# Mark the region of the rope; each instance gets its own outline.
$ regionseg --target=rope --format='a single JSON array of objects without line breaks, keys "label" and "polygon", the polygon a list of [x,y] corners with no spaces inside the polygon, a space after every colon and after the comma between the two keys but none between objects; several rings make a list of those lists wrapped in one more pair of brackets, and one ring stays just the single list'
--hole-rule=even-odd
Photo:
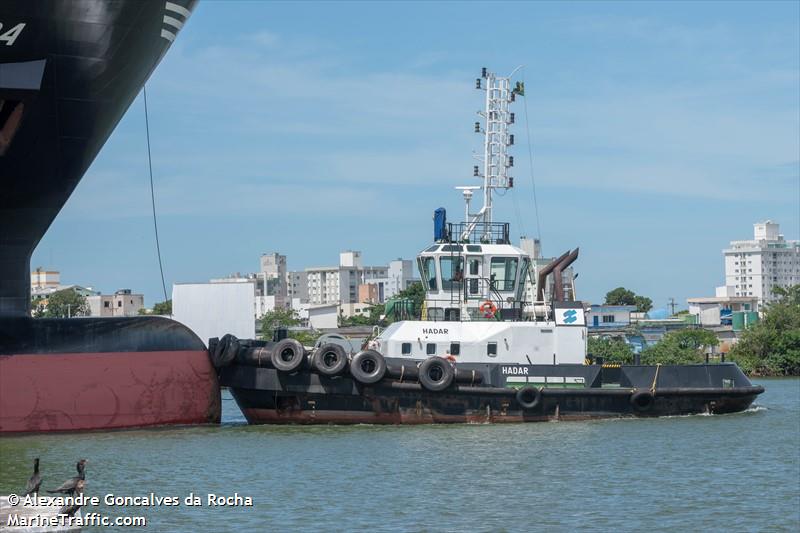
[{"label": "rope", "polygon": [[149,171],[151,198],[154,229],[156,247],[163,292],[164,296],[164,302],[168,301],[161,253],[160,248],[156,211],[153,174],[152,164],[151,149],[147,100],[146,85],[144,85],[143,90],[146,130],[147,147]]},{"label": "rope", "polygon": [[[532,194],[536,221],[537,237],[541,244],[541,228],[539,214],[535,180],[533,166],[532,141],[530,131],[530,125],[528,115],[527,97],[523,96],[527,141],[529,160],[529,168],[532,187]],[[525,81],[524,68],[522,71],[522,84],[525,85]]]},{"label": "rope", "polygon": [[656,369],[652,385],[650,389],[651,393],[653,396],[655,395],[656,387],[657,380],[661,364],[657,362],[656,367]]}]

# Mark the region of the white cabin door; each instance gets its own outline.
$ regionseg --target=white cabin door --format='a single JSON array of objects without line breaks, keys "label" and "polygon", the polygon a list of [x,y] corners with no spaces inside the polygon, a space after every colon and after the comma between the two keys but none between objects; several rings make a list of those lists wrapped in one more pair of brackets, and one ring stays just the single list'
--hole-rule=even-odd
[{"label": "white cabin door", "polygon": [[466,267],[466,293],[468,299],[483,299],[483,285],[482,278],[483,260],[483,256],[467,256]]}]

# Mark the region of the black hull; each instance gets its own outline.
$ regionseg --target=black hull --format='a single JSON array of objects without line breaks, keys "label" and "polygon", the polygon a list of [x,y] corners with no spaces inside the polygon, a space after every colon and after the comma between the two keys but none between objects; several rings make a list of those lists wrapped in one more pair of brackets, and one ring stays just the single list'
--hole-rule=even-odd
[{"label": "black hull", "polygon": [[99,0],[3,0],[0,6],[0,174],[0,318],[30,315],[30,257],[35,247],[67,200],[150,74],[164,55],[193,8],[196,0]]},{"label": "black hull", "polygon": [[[748,408],[763,388],[749,383],[734,387],[656,387],[653,394],[651,387],[593,387],[569,388],[547,387],[541,389],[541,398],[535,407],[523,408],[516,396],[516,389],[492,386],[455,385],[442,392],[428,392],[417,383],[386,380],[374,385],[364,386],[347,377],[330,378],[306,372],[286,376],[273,369],[238,366],[223,369],[220,376],[221,384],[229,386],[235,399],[250,424],[396,424],[533,422],[557,420],[578,420],[625,417],[653,417],[700,414],[720,414],[740,412]],[[637,392],[652,393],[652,400],[638,407],[632,399]],[[698,365],[693,367],[697,374],[708,375],[708,368],[704,365]],[[733,369],[740,374],[738,368],[732,365],[713,365]],[[586,367],[588,372],[599,368]]]}]

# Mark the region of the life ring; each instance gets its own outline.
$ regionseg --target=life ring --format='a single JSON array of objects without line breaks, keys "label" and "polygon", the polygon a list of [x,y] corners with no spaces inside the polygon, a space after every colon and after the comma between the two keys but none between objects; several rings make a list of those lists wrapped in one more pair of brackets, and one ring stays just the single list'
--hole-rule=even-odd
[{"label": "life ring", "polygon": [[478,309],[484,314],[484,318],[493,318],[497,312],[497,308],[495,304],[489,300],[485,300]]}]

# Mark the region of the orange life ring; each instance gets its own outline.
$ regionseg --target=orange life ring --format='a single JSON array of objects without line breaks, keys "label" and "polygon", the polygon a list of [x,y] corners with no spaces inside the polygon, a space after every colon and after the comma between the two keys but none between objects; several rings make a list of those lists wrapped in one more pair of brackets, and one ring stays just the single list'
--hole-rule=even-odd
[{"label": "orange life ring", "polygon": [[489,300],[484,301],[478,309],[484,314],[484,318],[493,318],[497,312],[497,308],[495,304]]}]

